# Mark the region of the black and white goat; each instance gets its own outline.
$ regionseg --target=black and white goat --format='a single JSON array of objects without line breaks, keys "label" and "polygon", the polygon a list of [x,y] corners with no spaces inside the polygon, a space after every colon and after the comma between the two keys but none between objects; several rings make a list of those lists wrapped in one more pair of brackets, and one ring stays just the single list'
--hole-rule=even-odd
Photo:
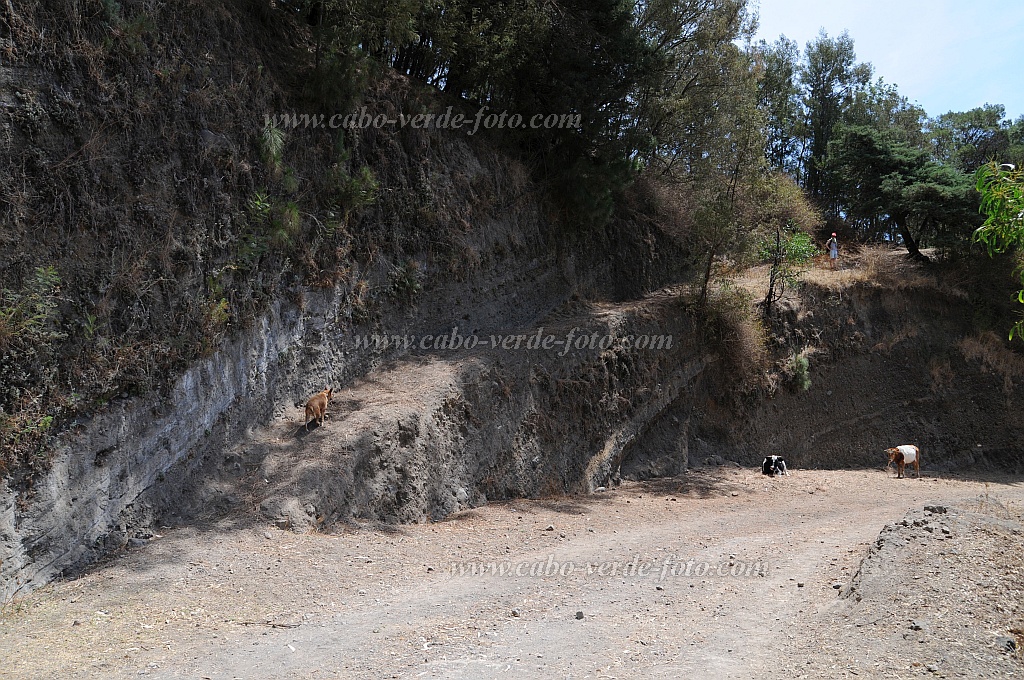
[{"label": "black and white goat", "polygon": [[769,476],[774,476],[777,474],[789,476],[785,460],[782,456],[774,455],[764,457],[762,465],[762,473]]}]

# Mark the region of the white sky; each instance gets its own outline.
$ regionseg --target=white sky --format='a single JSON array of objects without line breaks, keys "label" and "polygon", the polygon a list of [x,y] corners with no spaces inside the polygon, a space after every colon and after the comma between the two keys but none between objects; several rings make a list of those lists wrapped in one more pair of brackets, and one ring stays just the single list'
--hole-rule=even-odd
[{"label": "white sky", "polygon": [[798,43],[801,49],[824,28],[830,37],[835,37],[845,29],[853,39],[858,61],[873,63],[876,77],[898,86],[900,93],[924,107],[929,116],[936,116],[951,110],[965,111],[987,103],[1004,105],[1009,118],[1015,119],[1024,114],[1024,0],[999,0],[983,3],[971,0],[751,0],[751,6],[760,8],[760,26],[757,38],[772,42],[782,34]]}]

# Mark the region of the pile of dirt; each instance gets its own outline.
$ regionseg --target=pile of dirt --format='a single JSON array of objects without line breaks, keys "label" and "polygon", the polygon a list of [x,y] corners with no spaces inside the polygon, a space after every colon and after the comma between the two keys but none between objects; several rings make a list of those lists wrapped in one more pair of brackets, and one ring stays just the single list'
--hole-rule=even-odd
[{"label": "pile of dirt", "polygon": [[841,603],[825,616],[815,635],[797,641],[786,656],[783,678],[807,674],[811,677],[892,677],[921,676],[946,677],[1010,677],[1024,672],[1024,566],[1020,557],[1024,548],[1024,516],[986,494],[961,505],[929,504],[909,512],[903,520],[886,525],[849,582],[841,587]]}]

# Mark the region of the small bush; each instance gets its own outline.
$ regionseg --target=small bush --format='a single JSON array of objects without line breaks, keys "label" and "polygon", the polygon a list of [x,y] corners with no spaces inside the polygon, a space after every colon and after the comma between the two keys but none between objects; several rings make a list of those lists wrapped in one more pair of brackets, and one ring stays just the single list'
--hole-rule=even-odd
[{"label": "small bush", "polygon": [[250,218],[257,223],[263,223],[269,218],[272,207],[272,202],[268,195],[262,191],[256,191],[249,200],[247,205]]},{"label": "small bush", "polygon": [[389,294],[392,298],[409,303],[422,288],[419,279],[420,275],[419,264],[410,258],[402,267],[397,268],[391,273],[390,280]]},{"label": "small bush", "polygon": [[22,292],[4,289],[0,293],[0,474],[21,467],[41,470],[48,463],[45,442],[54,423],[54,417],[46,412],[45,391],[51,388],[55,380],[54,351],[57,343],[66,337],[60,329],[60,316],[58,308],[60,278],[55,267],[38,267]]},{"label": "small bush", "polygon": [[379,190],[379,184],[371,169],[365,165],[355,173],[349,175],[340,164],[333,167],[331,177],[332,199],[338,209],[342,211],[347,218],[352,214],[376,202]]},{"label": "small bush", "polygon": [[301,218],[298,205],[291,201],[274,207],[271,220],[271,240],[274,245],[280,247],[289,246],[293,244],[301,234]]},{"label": "small bush", "polygon": [[285,133],[268,117],[265,123],[260,139],[260,150],[264,161],[274,176],[280,175],[282,167]]},{"label": "small bush", "polygon": [[812,384],[809,375],[809,361],[807,357],[800,354],[794,353],[791,358],[786,368],[791,384],[803,391],[808,390]]}]

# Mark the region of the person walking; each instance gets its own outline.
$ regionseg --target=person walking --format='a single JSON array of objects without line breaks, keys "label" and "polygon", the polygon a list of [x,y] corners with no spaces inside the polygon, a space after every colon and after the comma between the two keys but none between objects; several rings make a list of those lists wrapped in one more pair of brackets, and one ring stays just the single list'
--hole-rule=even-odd
[{"label": "person walking", "polygon": [[826,248],[828,249],[830,261],[830,265],[832,269],[837,269],[838,251],[837,235],[833,232],[830,239],[826,243]]}]

